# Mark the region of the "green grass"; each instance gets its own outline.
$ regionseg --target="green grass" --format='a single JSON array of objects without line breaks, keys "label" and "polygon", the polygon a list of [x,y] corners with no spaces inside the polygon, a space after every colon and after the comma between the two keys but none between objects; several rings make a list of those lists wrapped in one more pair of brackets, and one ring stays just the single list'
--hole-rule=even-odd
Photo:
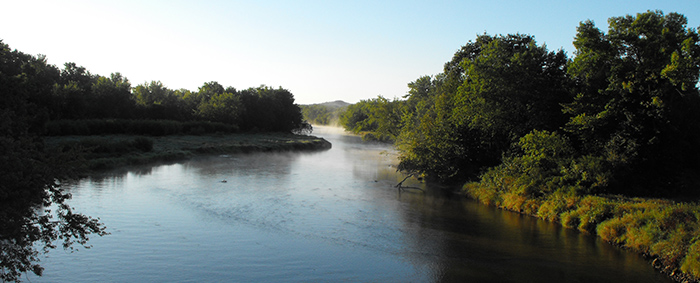
[{"label": "green grass", "polygon": [[509,187],[509,181],[505,177],[497,186],[478,183],[468,183],[463,188],[467,195],[485,204],[538,217],[545,220],[561,223],[565,227],[596,235],[608,242],[626,249],[638,252],[650,258],[654,266],[678,281],[696,282],[700,277],[700,206],[696,203],[675,202],[670,200],[656,199],[629,198],[618,196],[577,195],[569,190],[561,189],[551,194],[538,197],[528,197],[514,193]]},{"label": "green grass", "polygon": [[45,138],[45,142],[49,150],[61,150],[78,149],[84,152],[86,170],[102,170],[131,165],[138,165],[166,161],[182,160],[200,154],[224,154],[279,151],[318,150],[330,148],[331,144],[322,138],[282,133],[241,133],[239,134],[188,135],[176,135],[149,137],[130,135],[76,136],[54,136]]}]

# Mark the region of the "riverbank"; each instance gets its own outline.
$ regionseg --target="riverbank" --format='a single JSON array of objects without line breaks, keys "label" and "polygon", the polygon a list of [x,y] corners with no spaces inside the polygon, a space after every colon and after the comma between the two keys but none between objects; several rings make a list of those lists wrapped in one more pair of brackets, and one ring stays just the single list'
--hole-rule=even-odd
[{"label": "riverbank", "polygon": [[647,257],[655,268],[678,282],[698,282],[700,275],[700,206],[696,203],[675,202],[670,200],[656,199],[629,198],[617,196],[578,195],[561,191],[542,197],[532,198],[512,193],[508,190],[502,190],[477,183],[468,183],[462,188],[465,194],[485,204],[559,223],[565,227],[596,235],[605,241],[617,246],[640,253]]},{"label": "riverbank", "polygon": [[78,136],[67,136],[45,137],[44,141],[49,150],[66,150],[72,148],[83,149],[84,168],[88,170],[105,170],[123,166],[138,165],[159,162],[183,160],[201,154],[228,154],[258,152],[306,151],[330,149],[331,143],[322,138],[311,136],[282,133],[239,133],[235,134],[188,135],[148,136],[124,135]]}]

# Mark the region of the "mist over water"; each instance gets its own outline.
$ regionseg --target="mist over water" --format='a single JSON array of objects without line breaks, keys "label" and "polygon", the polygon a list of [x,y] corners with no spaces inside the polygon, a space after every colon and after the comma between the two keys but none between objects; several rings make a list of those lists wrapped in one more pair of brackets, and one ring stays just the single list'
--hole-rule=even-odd
[{"label": "mist over water", "polygon": [[28,276],[32,282],[400,282],[669,282],[666,277],[657,273],[640,256],[618,250],[594,238],[550,223],[484,206],[446,193],[442,190],[413,180],[405,185],[419,187],[426,191],[398,192],[394,186],[405,177],[395,171],[396,152],[382,144],[362,144],[358,137],[347,135],[332,128],[315,126],[314,135],[322,136],[334,144],[331,150],[308,153],[263,153],[201,157],[185,162],[112,173],[83,180],[71,187],[72,204],[77,210],[102,219],[111,235],[91,239],[92,249],[69,253],[59,249],[51,252],[42,262],[46,269],[43,277]]}]

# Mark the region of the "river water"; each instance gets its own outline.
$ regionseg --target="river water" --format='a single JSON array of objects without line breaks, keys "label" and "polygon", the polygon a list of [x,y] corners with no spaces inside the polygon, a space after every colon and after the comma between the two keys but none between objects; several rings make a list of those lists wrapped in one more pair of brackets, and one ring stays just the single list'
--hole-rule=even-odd
[{"label": "river water", "polygon": [[671,282],[666,277],[658,273],[641,256],[614,248],[598,239],[550,223],[489,207],[446,194],[441,190],[413,180],[405,184],[423,189],[400,192],[394,187],[404,177],[395,172],[396,154],[387,146],[362,144],[357,137],[343,135],[331,128],[316,127],[315,135],[324,137],[334,145],[331,150],[308,153],[264,153],[203,157],[184,162],[115,172],[82,180],[71,186],[72,204],[78,211],[102,219],[111,235],[91,239],[92,248],[71,253],[60,249],[52,251],[41,262],[46,269],[42,277],[27,275],[30,282]]}]

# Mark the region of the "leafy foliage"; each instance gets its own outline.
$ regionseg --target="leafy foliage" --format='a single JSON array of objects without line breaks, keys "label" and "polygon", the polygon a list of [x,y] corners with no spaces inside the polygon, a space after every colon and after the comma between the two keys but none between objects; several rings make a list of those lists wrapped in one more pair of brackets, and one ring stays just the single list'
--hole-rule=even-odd
[{"label": "leafy foliage", "polygon": [[[71,164],[74,159],[71,153],[45,152],[41,139],[37,135],[48,115],[47,110],[40,103],[42,98],[50,97],[52,88],[43,75],[47,73],[55,74],[55,68],[48,66],[43,58],[36,58],[17,51],[11,51],[8,46],[0,41],[0,94],[3,98],[0,102],[0,277],[3,281],[18,281],[22,273],[30,271],[40,276],[44,268],[37,264],[40,254],[56,247],[54,242],[60,239],[64,248],[72,248],[74,243],[87,247],[87,242],[91,234],[105,235],[104,226],[96,219],[75,212],[66,202],[71,197],[60,187],[60,181],[73,176]],[[54,211],[50,211],[48,207],[55,207]]]},{"label": "leafy foliage", "polygon": [[[443,181],[461,182],[476,177],[485,168],[498,164],[501,156],[523,135],[534,129],[556,129],[566,121],[559,108],[559,104],[570,100],[565,88],[565,69],[566,59],[563,52],[549,52],[543,47],[537,46],[532,37],[523,35],[495,36],[482,35],[474,42],[469,43],[456,53],[452,61],[445,65],[445,73],[433,78],[423,77],[409,84],[408,109],[403,117],[404,123],[398,145],[402,152],[400,169],[420,171]],[[439,168],[430,164],[440,164]]]},{"label": "leafy foliage", "polygon": [[569,69],[569,73],[575,82],[576,99],[572,103],[565,105],[564,109],[571,117],[565,129],[576,137],[582,153],[600,156],[613,167],[617,179],[615,191],[623,191],[623,187],[636,186],[647,189],[638,193],[655,194],[661,193],[648,191],[650,185],[657,189],[661,187],[687,190],[689,186],[675,179],[687,172],[695,176],[700,154],[698,147],[700,141],[698,124],[700,117],[697,110],[700,105],[697,87],[699,68],[700,49],[697,32],[685,28],[687,21],[682,15],[672,13],[666,16],[657,11],[630,16],[610,18],[608,34],[599,31],[590,21],[580,24],[574,44],[577,49],[577,55]]},{"label": "leafy foliage", "polygon": [[346,110],[340,117],[340,123],[345,129],[354,133],[371,132],[369,135],[365,134],[363,138],[367,139],[383,141],[394,141],[398,135],[401,127],[401,119],[403,107],[403,102],[398,100],[390,101],[380,95],[376,99],[363,100],[355,104],[349,105]]},{"label": "leafy foliage", "polygon": [[[195,92],[184,89],[177,90],[169,89],[159,81],[153,81],[132,87],[128,79],[118,73],[114,73],[107,77],[92,74],[83,67],[72,63],[66,63],[63,70],[47,64],[44,57],[37,58],[18,52],[15,58],[7,61],[8,67],[25,68],[31,67],[32,72],[23,74],[36,83],[23,86],[28,94],[26,98],[44,116],[40,122],[64,120],[110,120],[114,119],[127,120],[170,120],[183,122],[204,121],[227,124],[242,131],[270,131],[291,132],[301,130],[310,130],[310,125],[304,121],[300,107],[294,103],[294,95],[286,89],[263,86],[239,91],[232,87],[225,88],[217,82],[206,82]],[[22,66],[12,66],[12,64],[25,64]]]}]

